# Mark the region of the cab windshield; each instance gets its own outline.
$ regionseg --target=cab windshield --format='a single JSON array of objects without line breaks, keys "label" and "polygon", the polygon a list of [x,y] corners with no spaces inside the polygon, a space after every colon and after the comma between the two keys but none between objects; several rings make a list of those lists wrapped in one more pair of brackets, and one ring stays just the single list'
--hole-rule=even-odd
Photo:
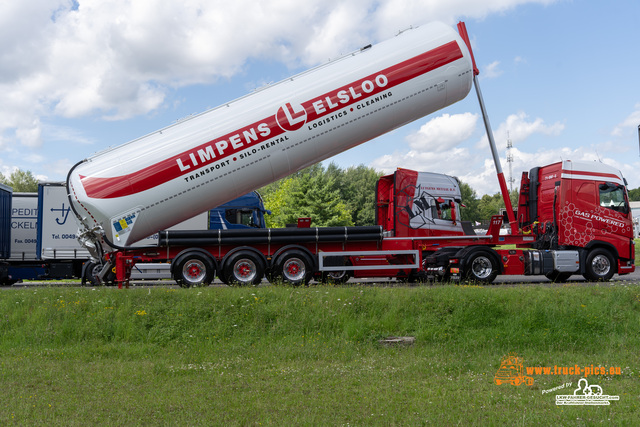
[{"label": "cab windshield", "polygon": [[629,205],[625,193],[625,188],[620,185],[612,183],[599,184],[600,206],[617,211],[624,214],[628,214],[629,210]]}]

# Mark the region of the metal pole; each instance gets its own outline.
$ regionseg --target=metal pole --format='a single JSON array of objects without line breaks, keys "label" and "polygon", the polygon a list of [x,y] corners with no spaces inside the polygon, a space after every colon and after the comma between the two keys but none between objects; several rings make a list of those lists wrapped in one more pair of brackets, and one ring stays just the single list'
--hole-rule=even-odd
[{"label": "metal pole", "polygon": [[473,67],[473,80],[481,110],[483,119],[493,158],[499,183],[509,222],[512,234],[518,234],[518,227],[511,202],[509,193],[496,146],[494,141],[493,134],[479,84],[478,77],[479,71],[476,65],[475,60],[464,22],[458,22],[458,28],[459,32],[466,44],[471,55]]}]

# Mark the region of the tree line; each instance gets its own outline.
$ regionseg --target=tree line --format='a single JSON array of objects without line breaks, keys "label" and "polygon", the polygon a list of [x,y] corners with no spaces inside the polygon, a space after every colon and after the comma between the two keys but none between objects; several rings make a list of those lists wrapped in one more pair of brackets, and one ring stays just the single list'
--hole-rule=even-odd
[{"label": "tree line", "polygon": [[4,174],[0,173],[0,184],[4,184],[12,188],[14,192],[38,192],[38,181],[33,175],[31,171],[24,171],[17,169],[9,175],[5,176]]},{"label": "tree line", "polygon": [[381,173],[373,169],[362,165],[343,169],[332,163],[325,168],[319,163],[266,186],[257,191],[263,196],[265,207],[273,213],[266,218],[267,227],[284,227],[288,224],[295,224],[299,217],[311,217],[313,226],[352,226],[373,225],[375,221],[375,187]]}]

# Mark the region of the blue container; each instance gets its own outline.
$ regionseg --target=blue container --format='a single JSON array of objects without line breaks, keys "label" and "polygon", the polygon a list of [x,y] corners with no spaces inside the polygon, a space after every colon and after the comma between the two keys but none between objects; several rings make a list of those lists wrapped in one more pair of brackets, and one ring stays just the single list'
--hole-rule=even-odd
[{"label": "blue container", "polygon": [[10,257],[11,241],[11,218],[12,198],[13,188],[0,184],[0,259],[6,259]]}]

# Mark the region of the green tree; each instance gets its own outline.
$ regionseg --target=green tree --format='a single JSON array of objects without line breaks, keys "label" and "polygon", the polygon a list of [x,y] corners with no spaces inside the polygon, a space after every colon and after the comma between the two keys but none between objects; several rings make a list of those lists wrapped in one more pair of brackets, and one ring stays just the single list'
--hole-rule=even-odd
[{"label": "green tree", "polygon": [[375,225],[375,186],[381,174],[374,169],[362,165],[344,170],[332,162],[326,169],[319,163],[293,174],[286,178],[266,186],[259,190],[264,199],[266,208],[271,210],[272,214],[267,219],[267,227],[281,227],[288,223],[295,223],[298,217],[311,217],[313,226],[356,225]]},{"label": "green tree", "polygon": [[8,178],[0,173],[0,182],[11,187],[14,192],[38,192],[38,181],[33,175],[31,171],[23,171],[18,169],[11,173],[11,174]]},{"label": "green tree", "polygon": [[352,218],[352,223],[357,226],[362,226],[375,225],[376,184],[382,174],[374,169],[363,165],[353,166],[343,170],[333,163],[327,167],[326,174],[335,180],[335,186],[351,214]]},{"label": "green tree", "polygon": [[471,186],[463,182],[460,182],[460,186],[462,203],[465,207],[461,208],[461,219],[465,221],[479,221],[482,219],[479,210],[479,202],[476,191],[471,188]]},{"label": "green tree", "polygon": [[519,196],[519,192],[518,190],[514,190],[510,192],[510,196],[511,204],[513,209],[516,210],[518,209]]},{"label": "green tree", "polygon": [[336,188],[336,183],[334,178],[325,174],[317,174],[310,177],[307,182],[306,191],[301,195],[303,198],[307,207],[308,216],[312,217],[312,225],[317,226],[348,226],[353,225],[351,213],[347,205],[343,200],[340,193]]},{"label": "green tree", "polygon": [[[490,220],[493,215],[499,215],[505,207],[504,200],[501,193],[496,193],[493,195],[483,195],[477,202],[477,217],[471,220]],[[517,190],[510,192],[510,200],[513,208],[517,210],[517,206],[519,194]],[[463,198],[463,203],[465,203]]]},{"label": "green tree", "polygon": [[341,199],[334,176],[326,175],[322,166],[315,165],[281,181],[276,185],[269,188],[264,197],[266,207],[272,211],[272,215],[267,217],[267,227],[283,227],[287,224],[295,223],[299,217],[311,217],[313,226],[343,226],[352,225],[351,214],[345,203]]},{"label": "green tree", "polygon": [[640,201],[640,187],[638,188],[629,190],[628,195],[629,193],[629,200],[632,201]]},{"label": "green tree", "polygon": [[497,193],[492,196],[484,194],[479,201],[478,206],[479,213],[482,220],[487,220],[491,218],[491,216],[499,214],[501,209],[504,208],[504,204],[502,196],[500,193]]},{"label": "green tree", "polygon": [[294,184],[294,178],[286,178],[270,185],[266,188],[261,189],[260,192],[262,194],[265,207],[271,211],[271,214],[265,216],[265,222],[267,227],[284,227],[286,223],[280,223],[283,208],[287,202],[286,195],[290,193],[291,189]]},{"label": "green tree", "polygon": [[[288,223],[295,223],[299,217],[311,217],[313,226],[353,225],[362,226],[375,225],[375,216],[376,184],[382,173],[363,165],[343,169],[332,163],[326,169],[319,163],[281,180],[263,187],[260,191],[264,199],[266,208],[272,210],[272,215],[267,217],[267,227],[283,227]],[[500,193],[478,197],[476,192],[467,183],[460,182],[462,202],[465,206],[461,211],[463,220],[468,221],[490,220],[491,216],[499,214],[504,207],[503,197]],[[513,190],[510,195],[513,207],[517,208],[518,192]]]},{"label": "green tree", "polygon": [[319,173],[323,173],[324,170],[321,165],[322,164],[318,163],[302,170],[289,175],[286,177],[261,187],[258,191],[265,201],[265,204],[271,193],[278,191],[284,182],[290,179],[296,179],[305,176],[313,175]]}]

